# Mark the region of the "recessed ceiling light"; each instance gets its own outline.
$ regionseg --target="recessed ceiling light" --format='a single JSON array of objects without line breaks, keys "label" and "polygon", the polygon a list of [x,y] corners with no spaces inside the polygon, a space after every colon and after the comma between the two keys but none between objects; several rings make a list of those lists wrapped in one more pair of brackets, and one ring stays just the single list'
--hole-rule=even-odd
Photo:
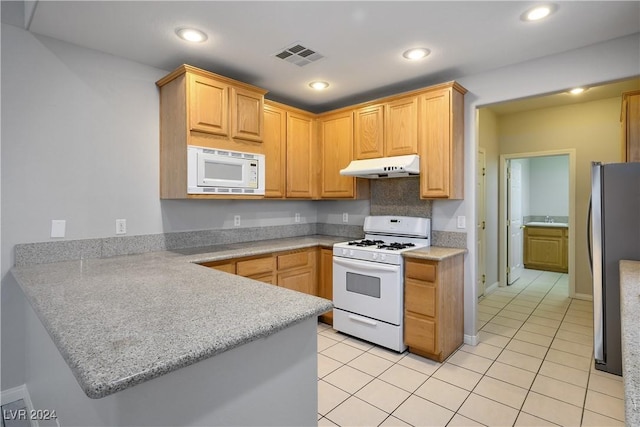
[{"label": "recessed ceiling light", "polygon": [[199,30],[191,28],[180,28],[176,30],[176,34],[182,39],[187,41],[196,43],[203,42],[208,38],[206,34]]},{"label": "recessed ceiling light", "polygon": [[430,50],[425,48],[413,48],[408,50],[407,50],[403,53],[403,57],[409,60],[418,60],[423,58],[429,55],[430,54]]},{"label": "recessed ceiling light", "polygon": [[570,90],[569,93],[575,95],[583,93],[586,89],[581,87],[577,87]]},{"label": "recessed ceiling light", "polygon": [[549,16],[551,14],[556,10],[556,6],[553,4],[548,4],[546,5],[537,6],[528,10],[521,15],[521,19],[524,21],[537,21],[544,18]]},{"label": "recessed ceiling light", "polygon": [[319,91],[322,90],[323,90],[329,87],[329,83],[328,83],[324,81],[315,81],[310,83],[309,82],[309,86],[314,89]]}]

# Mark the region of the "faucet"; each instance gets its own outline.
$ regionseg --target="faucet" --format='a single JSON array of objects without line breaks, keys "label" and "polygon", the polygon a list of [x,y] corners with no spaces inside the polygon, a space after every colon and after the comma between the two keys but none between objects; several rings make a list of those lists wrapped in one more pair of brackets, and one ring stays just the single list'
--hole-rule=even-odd
[{"label": "faucet", "polygon": [[546,215],[548,216],[545,216],[545,223],[550,223],[551,221],[550,216]]}]

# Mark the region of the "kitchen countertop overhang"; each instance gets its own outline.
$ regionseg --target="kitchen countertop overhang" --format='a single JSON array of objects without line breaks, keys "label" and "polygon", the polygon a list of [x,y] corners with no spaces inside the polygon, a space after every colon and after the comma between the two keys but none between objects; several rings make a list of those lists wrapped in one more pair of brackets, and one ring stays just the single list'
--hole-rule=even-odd
[{"label": "kitchen countertop overhang", "polygon": [[[15,267],[11,271],[86,395],[92,398],[100,398],[197,362],[254,340],[268,336],[301,321],[332,309],[331,301],[197,265],[201,263],[319,246],[329,248],[335,243],[348,240],[337,236],[309,236],[148,253],[108,258],[70,261]],[[467,249],[431,248],[406,252],[402,255],[437,260],[462,253]]]}]

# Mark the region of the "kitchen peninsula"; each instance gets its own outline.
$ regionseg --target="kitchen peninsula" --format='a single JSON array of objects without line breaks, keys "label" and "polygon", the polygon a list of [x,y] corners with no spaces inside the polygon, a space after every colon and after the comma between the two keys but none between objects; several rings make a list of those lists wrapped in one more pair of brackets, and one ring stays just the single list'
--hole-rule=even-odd
[{"label": "kitchen peninsula", "polygon": [[[60,425],[314,425],[317,421],[317,388],[316,318],[333,307],[330,301],[204,267],[196,263],[258,253],[265,250],[283,250],[314,246],[330,246],[335,239],[303,237],[188,251],[166,251],[99,259],[90,259],[14,267],[11,271],[32,306],[26,315],[28,380],[27,385],[36,409],[55,410]],[[56,425],[54,420],[41,420],[39,425]]]}]

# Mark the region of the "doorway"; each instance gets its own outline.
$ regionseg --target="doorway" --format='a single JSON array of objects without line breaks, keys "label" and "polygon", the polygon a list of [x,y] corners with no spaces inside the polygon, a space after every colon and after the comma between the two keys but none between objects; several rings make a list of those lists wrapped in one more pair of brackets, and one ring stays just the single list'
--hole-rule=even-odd
[{"label": "doorway", "polygon": [[523,228],[529,222],[560,222],[568,224],[568,263],[569,297],[575,297],[574,251],[576,234],[570,231],[575,229],[575,149],[527,153],[518,153],[500,156],[499,171],[499,224],[504,225],[499,231],[499,286],[507,286],[516,282],[524,268],[522,233]]}]

